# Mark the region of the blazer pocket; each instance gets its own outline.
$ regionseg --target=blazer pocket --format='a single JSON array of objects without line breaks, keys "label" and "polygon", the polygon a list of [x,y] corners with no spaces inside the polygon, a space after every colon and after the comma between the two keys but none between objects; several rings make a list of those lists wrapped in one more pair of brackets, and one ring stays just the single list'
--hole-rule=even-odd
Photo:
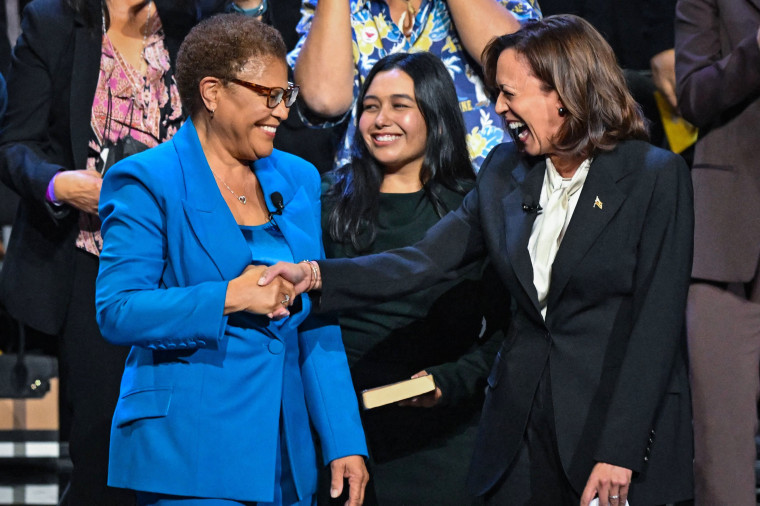
[{"label": "blazer pocket", "polygon": [[152,418],[159,418],[167,416],[172,396],[173,390],[171,387],[161,387],[157,388],[145,389],[132,391],[122,396],[118,403],[114,416],[115,425],[120,428],[141,419]]}]

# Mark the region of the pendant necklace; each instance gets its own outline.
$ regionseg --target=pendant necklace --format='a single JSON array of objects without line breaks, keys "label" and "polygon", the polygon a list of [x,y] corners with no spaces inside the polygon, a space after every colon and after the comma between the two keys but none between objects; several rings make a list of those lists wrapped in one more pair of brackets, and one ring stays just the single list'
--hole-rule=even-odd
[{"label": "pendant necklace", "polygon": [[247,203],[247,199],[245,195],[239,195],[233,191],[229,185],[211,169],[210,169],[215,178],[219,180],[236,198],[236,199],[244,205]]},{"label": "pendant necklace", "polygon": [[406,4],[406,10],[402,14],[399,20],[399,24],[403,33],[405,37],[409,38],[411,37],[414,26],[416,14],[416,10],[412,4],[412,0],[404,0]]}]

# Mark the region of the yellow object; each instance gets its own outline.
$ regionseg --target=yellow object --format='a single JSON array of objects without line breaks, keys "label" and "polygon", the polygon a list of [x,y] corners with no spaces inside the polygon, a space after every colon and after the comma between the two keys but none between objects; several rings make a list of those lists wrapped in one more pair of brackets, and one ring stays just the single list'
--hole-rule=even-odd
[{"label": "yellow object", "polygon": [[679,113],[674,109],[663,95],[659,91],[655,91],[654,94],[665,133],[672,151],[676,153],[681,153],[697,141],[698,129],[681,117]]}]

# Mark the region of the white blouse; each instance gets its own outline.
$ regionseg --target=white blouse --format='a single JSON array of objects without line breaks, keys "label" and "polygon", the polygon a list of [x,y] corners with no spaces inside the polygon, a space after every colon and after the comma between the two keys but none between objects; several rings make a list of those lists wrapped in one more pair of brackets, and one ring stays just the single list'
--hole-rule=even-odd
[{"label": "white blouse", "polygon": [[534,277],[534,285],[537,291],[542,317],[546,317],[546,302],[550,284],[552,265],[577,203],[591,164],[592,158],[584,160],[571,178],[562,178],[557,171],[549,157],[547,157],[545,175],[539,201],[541,209],[533,225],[531,234],[528,244],[528,249],[533,267]]}]

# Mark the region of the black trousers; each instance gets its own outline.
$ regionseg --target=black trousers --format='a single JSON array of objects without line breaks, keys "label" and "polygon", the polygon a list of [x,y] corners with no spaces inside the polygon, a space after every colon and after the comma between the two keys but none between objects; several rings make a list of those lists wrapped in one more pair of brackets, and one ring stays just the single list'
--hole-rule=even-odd
[{"label": "black trousers", "polygon": [[60,504],[76,506],[133,506],[135,502],[134,492],[107,487],[108,456],[111,421],[119,394],[119,386],[129,348],[112,345],[102,338],[95,319],[95,284],[98,268],[98,258],[82,251],[76,251],[75,272],[71,300],[62,332],[59,337],[61,382],[71,420],[69,440],[69,450],[73,466],[69,483]]},{"label": "black trousers", "polygon": [[572,487],[564,471],[559,457],[553,408],[549,367],[547,363],[534,398],[523,440],[517,455],[499,484],[484,497],[484,504],[491,506],[559,506],[580,504],[580,496]]}]

